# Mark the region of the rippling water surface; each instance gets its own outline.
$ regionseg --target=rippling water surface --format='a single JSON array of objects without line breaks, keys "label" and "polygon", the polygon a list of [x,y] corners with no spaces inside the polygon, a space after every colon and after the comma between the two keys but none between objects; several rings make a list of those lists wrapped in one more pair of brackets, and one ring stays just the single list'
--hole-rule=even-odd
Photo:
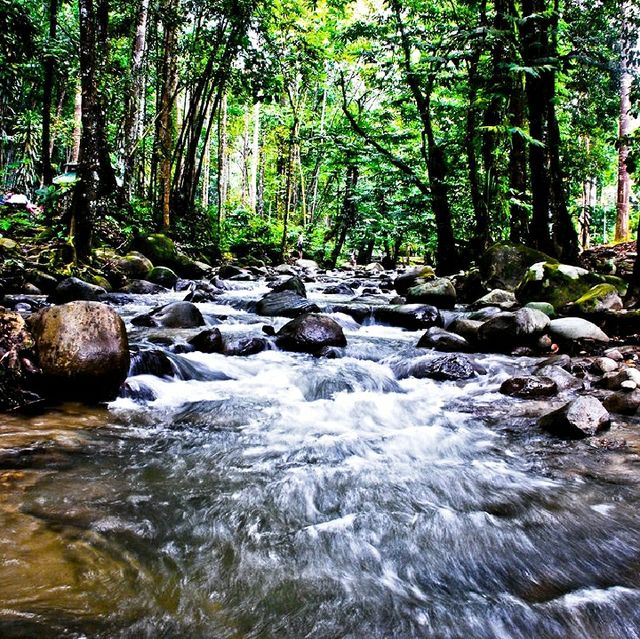
[{"label": "rippling water surface", "polygon": [[[245,638],[453,638],[483,637],[640,638],[640,465],[634,442],[619,450],[606,450],[585,442],[565,443],[541,435],[534,426],[537,403],[504,398],[497,392],[501,382],[514,372],[530,370],[535,361],[497,356],[475,357],[487,374],[460,383],[396,378],[397,363],[421,353],[414,348],[418,334],[381,326],[358,327],[342,316],[349,343],[341,359],[325,360],[273,350],[243,359],[197,353],[175,356],[198,379],[161,379],[141,374],[129,381],[155,398],[144,402],[121,398],[103,409],[66,405],[44,416],[6,417],[0,429],[0,637]],[[208,318],[224,314],[223,335],[258,335],[264,320],[222,304],[201,306]],[[167,334],[181,339],[193,333],[134,329],[131,340],[144,346]],[[127,318],[144,307],[140,304],[122,308]]]}]

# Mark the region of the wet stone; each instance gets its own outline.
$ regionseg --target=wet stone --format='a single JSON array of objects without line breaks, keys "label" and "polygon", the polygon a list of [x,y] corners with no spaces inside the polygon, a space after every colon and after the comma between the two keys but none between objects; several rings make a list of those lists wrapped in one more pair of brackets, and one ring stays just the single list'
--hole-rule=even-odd
[{"label": "wet stone", "polygon": [[548,397],[556,395],[558,391],[557,383],[549,377],[527,376],[525,377],[514,377],[504,381],[500,388],[500,392],[507,395],[525,399],[536,399],[542,397]]}]

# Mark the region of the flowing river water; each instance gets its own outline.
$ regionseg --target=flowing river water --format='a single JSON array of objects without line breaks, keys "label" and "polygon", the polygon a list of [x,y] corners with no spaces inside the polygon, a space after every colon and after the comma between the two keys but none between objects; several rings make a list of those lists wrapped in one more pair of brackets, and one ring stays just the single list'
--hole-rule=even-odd
[{"label": "flowing river water", "polygon": [[[498,391],[502,380],[532,369],[535,360],[494,355],[473,356],[482,374],[462,383],[398,377],[404,360],[426,353],[414,348],[420,333],[376,325],[359,326],[346,316],[334,315],[343,325],[349,343],[338,360],[270,350],[246,358],[197,353],[170,355],[179,374],[172,379],[140,375],[128,379],[138,398],[120,398],[105,408],[66,404],[40,415],[3,416],[0,429],[0,637],[245,639],[510,638],[640,638],[640,448],[637,423],[627,426],[623,448],[601,441],[562,442],[539,432],[534,419],[540,412],[563,402],[562,394],[549,405],[503,397]],[[211,324],[224,318],[220,328],[225,337],[259,335],[263,324],[283,325],[243,310],[239,302],[265,292],[249,284],[200,309]],[[131,343],[147,349],[186,339],[196,331],[128,327]],[[126,319],[174,297],[137,298],[119,309]],[[314,294],[321,302],[343,299]]]}]

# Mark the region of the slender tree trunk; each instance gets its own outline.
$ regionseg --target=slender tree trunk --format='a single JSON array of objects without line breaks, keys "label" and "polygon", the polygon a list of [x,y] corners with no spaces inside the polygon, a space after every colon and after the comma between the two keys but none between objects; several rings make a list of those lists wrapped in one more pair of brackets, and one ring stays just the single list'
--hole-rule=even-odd
[{"label": "slender tree trunk", "polygon": [[163,65],[163,81],[160,99],[159,130],[159,168],[158,172],[162,218],[162,227],[165,231],[169,229],[171,224],[171,162],[173,145],[174,123],[174,110],[176,97],[177,75],[176,55],[177,33],[175,10],[175,0],[168,0],[165,9],[166,18],[164,24]]},{"label": "slender tree trunk", "polygon": [[[55,56],[49,52],[44,56],[43,69],[44,73],[42,107],[42,140],[41,142],[42,182],[45,186],[51,184],[54,176],[51,161],[51,113],[53,89],[55,69]],[[49,37],[48,46],[53,47],[57,36],[57,26],[58,0],[50,0],[49,5]]]},{"label": "slender tree trunk", "polygon": [[218,237],[220,237],[224,220],[226,202],[227,200],[228,178],[228,152],[227,129],[228,107],[226,92],[222,97],[220,110],[218,118],[218,197],[217,232]]},{"label": "slender tree trunk", "polygon": [[631,65],[633,42],[632,32],[636,34],[629,20],[630,4],[629,0],[622,0],[621,7],[621,31],[620,44],[621,52],[619,90],[620,102],[619,136],[618,147],[618,170],[615,239],[616,242],[628,241],[629,237],[629,215],[630,211],[629,198],[631,187],[631,181],[627,167],[627,161],[629,153],[629,144],[628,137],[631,132],[631,91],[633,78]]},{"label": "slender tree trunk", "polygon": [[[523,136],[516,132],[511,134],[510,140],[511,148],[509,160],[509,183],[511,200],[510,207],[510,240],[515,243],[524,243],[528,237],[529,215],[526,207],[527,197],[527,144]],[[510,87],[509,112],[509,121],[512,128],[518,130],[523,130],[525,125],[524,119],[525,101],[522,78],[518,76],[512,80]]]},{"label": "slender tree trunk", "polygon": [[136,31],[132,49],[132,59],[130,77],[130,83],[125,110],[124,137],[124,161],[123,190],[126,197],[130,198],[133,188],[133,177],[135,169],[136,151],[140,132],[142,103],[145,82],[144,73],[144,57],[146,48],[147,28],[149,9],[149,0],[140,0],[138,11]]},{"label": "slender tree trunk", "polygon": [[258,170],[260,162],[260,102],[256,102],[253,111],[253,131],[250,158],[249,181],[249,207],[251,211],[255,213],[257,208],[257,188]]},{"label": "slender tree trunk", "polygon": [[[202,186],[201,202],[202,206],[206,211],[209,205],[210,175],[211,155],[211,140],[207,139],[205,142],[203,152]],[[209,113],[209,118],[213,117],[213,113]]]},{"label": "slender tree trunk", "polygon": [[357,165],[349,163],[347,167],[345,179],[345,187],[341,210],[338,222],[338,230],[336,242],[330,258],[331,265],[335,268],[337,261],[344,246],[348,232],[352,228],[355,223],[357,215],[356,190],[359,178],[359,169]]},{"label": "slender tree trunk", "polygon": [[72,136],[72,146],[69,158],[69,163],[77,164],[79,159],[82,129],[82,93],[81,82],[78,82],[75,93],[74,106],[74,126]]}]

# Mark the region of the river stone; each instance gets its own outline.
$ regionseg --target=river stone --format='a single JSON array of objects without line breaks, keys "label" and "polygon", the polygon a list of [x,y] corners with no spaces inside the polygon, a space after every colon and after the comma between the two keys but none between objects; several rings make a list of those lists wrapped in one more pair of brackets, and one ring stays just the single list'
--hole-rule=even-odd
[{"label": "river stone", "polygon": [[570,389],[579,389],[583,387],[583,382],[570,373],[559,365],[551,364],[547,364],[538,367],[535,372],[537,376],[550,378],[555,382],[559,390],[562,391]]},{"label": "river stone", "polygon": [[605,374],[599,385],[601,385],[610,390],[616,390],[620,389],[625,381],[633,381],[638,386],[640,386],[640,370],[630,367],[629,368],[625,368],[619,371]]},{"label": "river stone", "polygon": [[483,323],[482,321],[474,320],[464,317],[457,317],[448,324],[447,328],[449,331],[461,336],[470,343],[475,343],[478,338],[478,332],[480,327]]},{"label": "river stone", "polygon": [[49,301],[55,304],[62,304],[73,301],[99,301],[105,297],[107,293],[105,288],[91,284],[75,277],[70,277],[61,281],[49,297]]},{"label": "river stone", "polygon": [[164,351],[157,349],[147,349],[132,353],[129,371],[129,376],[144,375],[150,375],[158,377],[173,377],[175,372],[171,361]]},{"label": "river stone", "polygon": [[603,374],[610,373],[616,371],[619,367],[618,363],[614,360],[608,357],[598,357],[592,362],[591,369],[593,373],[599,374]]},{"label": "river stone", "polygon": [[530,267],[516,291],[517,298],[523,303],[534,301],[551,303],[555,308],[560,308],[568,304],[573,303],[587,293],[592,287],[602,284],[611,284],[623,295],[626,290],[626,283],[619,278],[597,274],[575,266],[548,262],[540,262]]},{"label": "river stone", "polygon": [[277,274],[284,275],[296,276],[297,274],[296,270],[292,266],[288,264],[280,264],[273,269]]},{"label": "river stone", "polygon": [[102,401],[114,398],[127,375],[130,363],[127,335],[123,321],[115,311],[106,305],[97,302],[78,301],[41,310],[29,319],[43,375],[43,388],[49,395],[88,401]]},{"label": "river stone", "polygon": [[412,330],[424,329],[436,325],[442,325],[442,318],[438,309],[434,306],[422,304],[401,304],[403,305],[380,306],[374,307],[372,311],[374,319],[378,322]]},{"label": "river stone", "polygon": [[136,251],[132,251],[124,256],[116,258],[113,262],[115,268],[122,272],[127,278],[138,279],[145,280],[153,268],[153,264],[148,258]]},{"label": "river stone", "polygon": [[345,347],[347,342],[340,325],[332,319],[326,316],[313,313],[308,313],[294,319],[283,326],[277,334],[276,339],[277,346],[284,350],[313,353],[319,352],[323,347],[332,346]]},{"label": "river stone", "polygon": [[34,285],[44,293],[50,295],[54,291],[58,284],[58,280],[54,277],[41,271],[36,270],[30,272],[27,276],[28,281]]},{"label": "river stone", "polygon": [[306,271],[311,272],[318,271],[320,267],[316,261],[309,259],[302,258],[297,260],[296,261],[296,266]]},{"label": "river stone", "polygon": [[456,354],[452,354],[430,359],[419,359],[412,363],[407,374],[417,378],[428,378],[443,381],[451,381],[467,379],[475,376],[475,369],[470,359],[464,355]]},{"label": "river stone", "polygon": [[449,352],[467,351],[470,350],[470,346],[466,339],[457,334],[453,333],[441,328],[435,326],[430,328],[423,334],[418,342],[417,347],[422,348],[432,348],[438,351]]},{"label": "river stone", "polygon": [[134,280],[119,289],[120,292],[131,294],[146,295],[152,295],[167,292],[166,288],[160,285],[144,280]]},{"label": "river stone", "polygon": [[267,339],[260,337],[245,337],[243,338],[236,339],[224,344],[223,353],[228,356],[247,356],[256,354],[269,349],[270,343]]},{"label": "river stone", "polygon": [[526,376],[524,377],[515,377],[505,380],[500,387],[500,392],[507,395],[526,399],[530,399],[553,396],[557,394],[558,390],[556,382],[550,378],[546,377],[532,376]]},{"label": "river stone", "polygon": [[184,301],[178,301],[157,308],[153,310],[148,314],[135,317],[131,320],[133,325],[144,326],[152,326],[170,328],[192,328],[202,326],[206,323],[200,311],[193,303]]},{"label": "river stone", "polygon": [[551,319],[555,318],[557,315],[555,309],[552,304],[545,302],[530,302],[525,305],[525,308],[531,308],[539,311],[545,314]]},{"label": "river stone", "polygon": [[437,278],[417,285],[409,289],[407,296],[407,301],[411,303],[419,303],[430,304],[440,308],[450,309],[454,307],[456,302],[456,291],[452,282],[447,278]]},{"label": "river stone", "polygon": [[570,341],[572,340],[589,339],[602,342],[608,342],[609,338],[598,326],[582,318],[570,317],[551,320],[549,327],[549,331],[552,336],[557,339]]},{"label": "river stone", "polygon": [[545,430],[563,438],[574,439],[592,436],[609,427],[610,423],[610,415],[601,402],[594,397],[582,396],[570,402],[559,409],[545,415],[539,421],[540,426]]},{"label": "river stone", "polygon": [[436,278],[435,270],[429,266],[425,266],[425,267],[413,269],[398,276],[394,281],[393,286],[399,295],[406,295],[411,288]]},{"label": "river stone", "polygon": [[257,313],[261,315],[268,316],[296,317],[306,313],[319,312],[319,307],[314,303],[292,291],[268,292],[257,304]]},{"label": "river stone", "polygon": [[220,266],[218,272],[218,276],[222,279],[230,279],[237,276],[241,276],[247,274],[245,270],[235,265],[229,264],[224,264]]},{"label": "river stone", "polygon": [[501,351],[507,350],[516,345],[532,341],[543,333],[549,324],[550,320],[544,313],[530,308],[522,308],[515,312],[502,312],[484,322],[478,330],[478,339],[483,346]]},{"label": "river stone", "polygon": [[501,289],[494,289],[474,302],[473,307],[479,308],[489,306],[495,306],[504,310],[508,310],[518,306],[517,300],[513,292]]},{"label": "river stone", "polygon": [[595,286],[590,289],[582,296],[574,302],[574,306],[583,314],[597,313],[609,311],[618,311],[623,309],[623,303],[616,286],[608,283],[604,283]]},{"label": "river stone", "polygon": [[272,285],[272,292],[276,293],[284,291],[291,291],[302,297],[306,298],[307,296],[306,288],[304,283],[298,276],[294,276]]},{"label": "river stone", "polygon": [[219,329],[214,327],[201,332],[188,340],[188,343],[197,351],[205,353],[221,353],[223,350],[223,341],[221,333]]},{"label": "river stone", "polygon": [[553,262],[552,258],[537,250],[518,244],[504,242],[495,244],[486,251],[479,261],[480,272],[489,287],[514,291],[520,283],[530,266],[540,262]]},{"label": "river stone", "polygon": [[613,394],[606,398],[603,403],[606,409],[615,413],[627,415],[634,415],[640,410],[640,390],[636,389],[629,392],[627,391],[620,391]]},{"label": "river stone", "polygon": [[33,341],[23,317],[16,312],[0,306],[0,358],[4,357],[8,352],[13,352],[17,354],[33,347]]},{"label": "river stone", "polygon": [[323,290],[323,293],[329,295],[334,295],[355,296],[355,290],[345,283],[340,283],[338,284],[329,286]]},{"label": "river stone", "polygon": [[169,289],[173,288],[176,285],[178,278],[177,274],[170,268],[163,266],[155,266],[148,275],[148,281],[159,285]]}]

